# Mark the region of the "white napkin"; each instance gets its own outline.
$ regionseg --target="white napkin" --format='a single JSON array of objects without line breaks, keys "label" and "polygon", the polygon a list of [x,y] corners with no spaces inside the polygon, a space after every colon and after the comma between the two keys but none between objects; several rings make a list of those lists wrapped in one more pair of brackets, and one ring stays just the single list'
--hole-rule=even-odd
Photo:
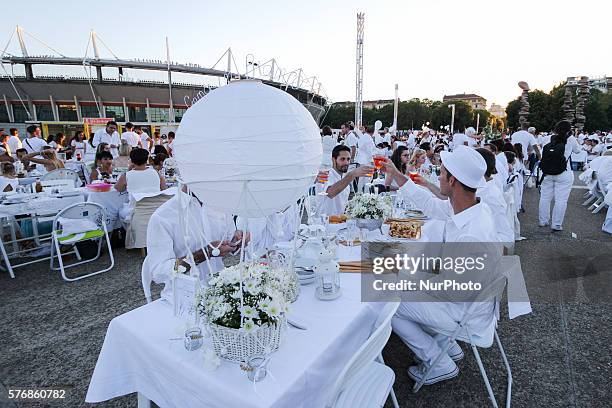
[{"label": "white napkin", "polygon": [[92,221],[87,219],[76,219],[59,217],[58,221],[62,227],[62,235],[64,236],[72,234],[76,234],[80,233],[94,230],[98,228],[96,224]]}]

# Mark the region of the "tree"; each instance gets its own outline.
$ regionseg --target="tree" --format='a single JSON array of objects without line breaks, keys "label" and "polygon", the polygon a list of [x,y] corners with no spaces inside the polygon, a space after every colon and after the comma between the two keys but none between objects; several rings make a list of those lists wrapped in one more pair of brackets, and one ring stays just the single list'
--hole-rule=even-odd
[{"label": "tree", "polygon": [[584,113],[586,117],[585,126],[585,130],[592,132],[597,130],[606,131],[609,127],[609,123],[606,110],[607,106],[603,105],[607,102],[602,96],[603,95],[601,91],[595,89],[591,89],[589,97],[584,108]]},{"label": "tree", "polygon": [[440,129],[440,126],[450,125],[452,113],[452,111],[449,107],[450,104],[455,104],[454,131],[461,131],[470,126],[476,126],[473,122],[474,114],[473,110],[467,102],[459,101],[454,101],[452,102],[444,102],[437,106],[432,112],[431,124],[430,127],[434,129]]},{"label": "tree", "polygon": [[516,97],[518,98],[510,102],[509,102],[506,108],[506,116],[507,114],[506,126],[511,129],[515,130],[519,128],[519,112],[521,105],[520,97]]}]

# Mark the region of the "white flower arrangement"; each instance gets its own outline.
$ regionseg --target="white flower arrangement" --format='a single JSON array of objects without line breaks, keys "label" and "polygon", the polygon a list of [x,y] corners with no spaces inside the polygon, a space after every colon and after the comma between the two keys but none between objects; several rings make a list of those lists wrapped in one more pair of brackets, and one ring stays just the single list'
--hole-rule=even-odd
[{"label": "white flower arrangement", "polygon": [[[283,314],[288,312],[289,304],[285,298],[283,292],[288,283],[289,278],[285,270],[270,267],[268,264],[261,262],[248,262],[226,268],[212,275],[208,281],[208,285],[198,297],[197,304],[198,312],[210,323],[229,328],[238,329],[249,334],[264,325],[275,325],[279,323]],[[240,280],[242,276],[242,304],[241,301]]]},{"label": "white flower arrangement", "polygon": [[388,196],[382,196],[375,194],[366,193],[364,194],[356,194],[347,204],[345,211],[346,214],[352,218],[363,219],[383,219],[391,216],[393,207],[391,198]]}]

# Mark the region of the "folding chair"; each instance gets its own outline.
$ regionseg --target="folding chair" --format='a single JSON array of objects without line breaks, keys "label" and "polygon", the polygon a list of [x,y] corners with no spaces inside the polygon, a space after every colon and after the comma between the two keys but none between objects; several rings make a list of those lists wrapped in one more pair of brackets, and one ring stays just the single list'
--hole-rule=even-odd
[{"label": "folding chair", "polygon": [[597,199],[589,208],[593,214],[600,212],[604,208],[608,206],[605,202],[606,188],[602,183],[600,178],[597,178]]},{"label": "folding chair", "polygon": [[[100,204],[88,202],[72,204],[59,212],[55,217],[53,223],[50,268],[53,270],[60,270],[63,279],[67,281],[74,281],[105,272],[113,268],[114,264],[114,258],[108,233],[105,222],[105,210]],[[97,254],[94,258],[86,260],[81,260],[65,266],[62,257],[66,254],[62,254],[61,249],[62,246],[75,246],[76,243],[89,240],[98,240]],[[72,278],[67,277],[65,273],[65,269],[97,260],[101,255],[102,242],[105,238],[110,258],[110,266],[101,270]],[[75,219],[86,219],[92,221],[97,227],[96,229],[79,233],[69,234],[63,234],[59,220],[60,218]],[[54,257],[57,255],[59,267],[54,267]]]},{"label": "folding chair", "polygon": [[333,387],[330,398],[326,404],[326,408],[333,408],[348,407],[353,408],[362,407],[366,408],[375,407],[383,407],[387,398],[391,395],[393,406],[399,408],[396,396],[392,387],[395,379],[395,375],[392,369],[385,365],[381,354],[391,334],[391,320],[400,303],[388,303],[385,307],[377,322],[377,326],[366,341],[353,356],[339,375]]},{"label": "folding chair", "polygon": [[48,181],[55,180],[73,180],[73,186],[74,188],[79,180],[80,180],[78,174],[72,170],[64,168],[60,168],[47,173],[43,175],[40,179],[41,183]]},{"label": "folding chair", "polygon": [[432,364],[428,366],[426,371],[421,380],[414,384],[413,393],[418,392],[422,387],[433,367],[435,367],[447,353],[454,341],[459,340],[470,345],[486,387],[491,402],[493,407],[497,408],[498,405],[480,356],[478,351],[478,347],[486,348],[491,347],[494,339],[500,351],[507,373],[507,386],[506,407],[510,408],[511,400],[512,375],[510,366],[497,332],[497,314],[494,310],[491,315],[491,324],[487,327],[486,333],[480,332],[481,339],[473,339],[474,332],[470,326],[470,321],[474,315],[475,309],[479,302],[490,296],[493,292],[496,295],[494,300],[495,310],[498,310],[498,304],[507,282],[507,276],[502,274],[492,282],[489,290],[474,301],[468,309],[461,320],[457,324],[455,330],[451,333],[443,333],[433,329],[435,331],[448,336],[448,340],[438,356],[434,360]]}]

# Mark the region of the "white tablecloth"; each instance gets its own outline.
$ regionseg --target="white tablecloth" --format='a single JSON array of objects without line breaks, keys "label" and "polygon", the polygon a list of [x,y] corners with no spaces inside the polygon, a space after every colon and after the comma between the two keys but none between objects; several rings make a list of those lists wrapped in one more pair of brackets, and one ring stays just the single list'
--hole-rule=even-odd
[{"label": "white tablecloth", "polygon": [[128,193],[126,192],[120,193],[112,187],[111,190],[107,192],[94,192],[88,191],[88,202],[93,202],[102,205],[106,211],[106,226],[109,231],[119,228],[123,226],[118,213],[124,204],[128,203],[129,199]]},{"label": "white tablecloth", "polygon": [[28,201],[24,203],[14,204],[0,205],[0,217],[4,217],[31,214],[41,214],[45,215],[50,214],[54,214],[70,205],[83,201],[83,196],[81,195],[59,198],[55,198],[42,196]]},{"label": "white tablecloth", "polygon": [[182,325],[173,315],[171,307],[159,300],[117,317],[111,321],[86,397],[86,402],[97,402],[134,392],[140,392],[163,408],[216,407],[230,408],[269,407],[298,407],[311,408],[324,406],[336,378],[350,358],[368,337],[384,303],[360,303],[360,275],[341,273],[341,282],[343,293],[340,298],[329,302],[315,300],[314,285],[302,286],[299,298],[293,305],[293,316],[309,329],[304,331],[289,327],[279,350],[273,354],[269,363],[270,375],[254,386],[236,364],[223,361],[218,370],[210,372],[203,369],[201,350],[190,352],[185,350],[181,341],[172,341],[168,339],[182,336],[176,329]]}]

